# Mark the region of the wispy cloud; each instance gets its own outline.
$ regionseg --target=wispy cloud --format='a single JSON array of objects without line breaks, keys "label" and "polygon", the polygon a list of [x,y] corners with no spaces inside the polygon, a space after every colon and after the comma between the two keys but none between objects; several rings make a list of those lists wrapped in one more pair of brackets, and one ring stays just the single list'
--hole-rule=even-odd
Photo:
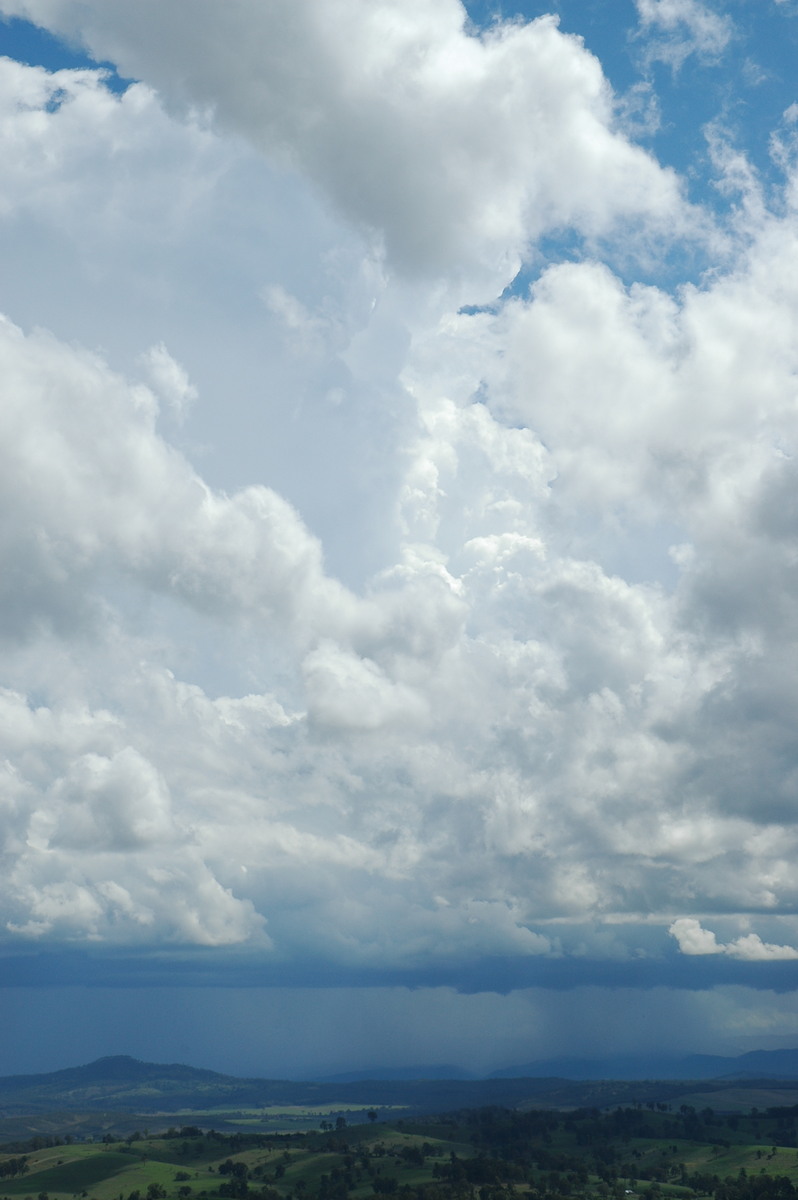
[{"label": "wispy cloud", "polygon": [[661,61],[677,70],[689,56],[696,55],[706,61],[717,61],[727,49],[734,35],[734,23],[727,14],[719,14],[699,0],[635,0],[640,21],[640,33],[646,37],[644,53],[648,62]]}]

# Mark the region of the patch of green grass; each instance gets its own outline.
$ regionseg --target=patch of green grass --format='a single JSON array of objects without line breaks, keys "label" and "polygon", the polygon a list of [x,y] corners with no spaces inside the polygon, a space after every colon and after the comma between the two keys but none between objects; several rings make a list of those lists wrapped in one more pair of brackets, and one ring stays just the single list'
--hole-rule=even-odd
[{"label": "patch of green grass", "polygon": [[[50,1148],[27,1155],[29,1171],[21,1177],[0,1180],[0,1194],[9,1197],[34,1196],[45,1191],[53,1200],[66,1200],[87,1191],[91,1200],[118,1200],[137,1190],[144,1196],[150,1183],[159,1183],[172,1198],[182,1184],[190,1185],[194,1197],[201,1191],[216,1192],[220,1181],[217,1174],[208,1170],[206,1164],[186,1161],[179,1153],[182,1141],[142,1140],[130,1146],[119,1144],[104,1150],[97,1145],[75,1145]],[[225,1152],[220,1159],[220,1144],[215,1141],[207,1146],[215,1164],[230,1155]],[[189,1174],[189,1180],[177,1181],[174,1177],[179,1170]]]},{"label": "patch of green grass", "polygon": [[29,1171],[25,1175],[3,1180],[0,1186],[3,1194],[11,1196],[45,1192],[57,1192],[71,1195],[92,1188],[98,1183],[123,1171],[131,1165],[130,1156],[122,1154],[101,1152],[40,1170],[36,1169],[38,1163],[29,1160]]},{"label": "patch of green grass", "polygon": [[728,1175],[736,1175],[742,1167],[750,1174],[758,1174],[763,1167],[767,1174],[786,1175],[794,1180],[798,1175],[798,1153],[795,1148],[777,1147],[776,1154],[771,1156],[771,1149],[760,1144],[740,1144],[727,1147],[718,1147],[696,1144],[686,1152],[683,1160],[690,1170],[698,1170],[718,1175],[722,1178]]},{"label": "patch of green grass", "polygon": [[288,1186],[293,1188],[299,1180],[303,1180],[308,1187],[317,1187],[321,1174],[329,1174],[333,1167],[343,1167],[343,1159],[340,1154],[332,1152],[322,1152],[313,1154],[294,1160],[289,1164],[285,1164],[285,1173],[278,1185]]}]

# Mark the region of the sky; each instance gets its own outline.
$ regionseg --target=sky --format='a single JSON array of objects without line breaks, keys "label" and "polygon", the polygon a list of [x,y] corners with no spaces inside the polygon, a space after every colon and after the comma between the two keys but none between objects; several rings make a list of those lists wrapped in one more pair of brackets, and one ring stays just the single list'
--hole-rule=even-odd
[{"label": "sky", "polygon": [[798,503],[798,2],[794,0],[562,0],[561,4],[423,0],[0,0],[0,969],[1,1073],[47,1071],[117,1052],[241,1073],[297,1077],[444,1062],[479,1073],[559,1055],[733,1053],[798,1045]]}]

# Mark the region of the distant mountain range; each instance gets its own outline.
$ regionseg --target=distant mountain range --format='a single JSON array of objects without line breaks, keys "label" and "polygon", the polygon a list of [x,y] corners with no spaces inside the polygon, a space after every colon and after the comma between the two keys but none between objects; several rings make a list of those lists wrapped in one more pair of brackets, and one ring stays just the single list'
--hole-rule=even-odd
[{"label": "distant mountain range", "polygon": [[143,1117],[209,1124],[275,1106],[314,1106],[351,1114],[351,1120],[364,1119],[364,1108],[402,1107],[405,1115],[490,1105],[558,1108],[599,1107],[661,1101],[680,1103],[695,1092],[721,1107],[734,1089],[737,1103],[776,1104],[798,1103],[798,1049],[775,1051],[757,1051],[735,1057],[696,1055],[678,1059],[548,1059],[498,1071],[488,1078],[467,1078],[460,1069],[440,1064],[362,1071],[303,1082],[237,1077],[180,1064],[151,1064],[125,1056],[106,1057],[89,1064],[48,1073],[0,1078],[0,1130],[10,1129],[13,1122],[36,1118],[27,1128],[54,1132],[79,1116],[103,1114],[104,1128],[121,1127],[122,1117],[138,1120]]},{"label": "distant mountain range", "polygon": [[661,1057],[615,1057],[603,1060],[559,1058],[529,1063],[493,1072],[490,1078],[508,1078],[553,1076],[574,1080],[622,1079],[627,1080],[657,1079],[664,1080],[757,1079],[798,1079],[798,1048],[771,1051],[759,1050],[732,1057],[708,1055],[692,1055],[676,1059]]},{"label": "distant mountain range", "polygon": [[[393,1067],[379,1067],[318,1077],[318,1082],[327,1084],[352,1083],[375,1080],[407,1081],[436,1080],[476,1080],[486,1078],[449,1064],[416,1065],[399,1068]],[[518,1078],[513,1074],[497,1074],[495,1078]]]},{"label": "distant mountain range", "polygon": [[693,1055],[677,1058],[658,1056],[617,1056],[602,1060],[562,1057],[535,1061],[494,1071],[489,1076],[473,1074],[451,1065],[426,1065],[398,1068],[382,1067],[321,1077],[319,1083],[345,1083],[369,1080],[439,1080],[530,1079],[555,1078],[571,1080],[665,1080],[798,1079],[798,1048],[772,1051],[759,1050],[732,1057],[708,1055]]}]

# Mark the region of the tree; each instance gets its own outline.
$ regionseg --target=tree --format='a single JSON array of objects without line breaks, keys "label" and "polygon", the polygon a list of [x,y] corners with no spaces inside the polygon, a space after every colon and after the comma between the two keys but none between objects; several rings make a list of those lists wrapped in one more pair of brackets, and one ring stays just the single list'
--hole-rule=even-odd
[{"label": "tree", "polygon": [[219,1195],[223,1197],[227,1197],[231,1200],[243,1200],[248,1196],[249,1190],[246,1178],[238,1175],[232,1175],[229,1180],[223,1183],[219,1187]]}]

